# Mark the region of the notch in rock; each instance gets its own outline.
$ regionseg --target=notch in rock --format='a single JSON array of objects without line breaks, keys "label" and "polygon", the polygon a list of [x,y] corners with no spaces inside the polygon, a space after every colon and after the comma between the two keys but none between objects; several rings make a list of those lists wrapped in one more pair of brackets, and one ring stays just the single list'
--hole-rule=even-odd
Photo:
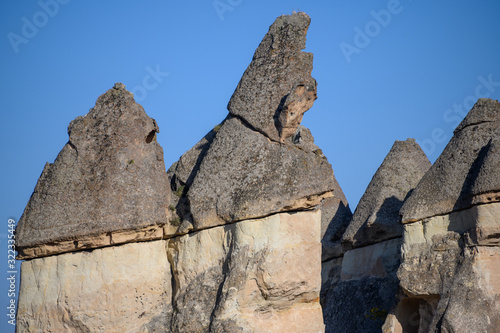
[{"label": "notch in rock", "polygon": [[152,130],[147,136],[146,139],[146,143],[151,143],[151,142],[156,140],[156,130]]}]

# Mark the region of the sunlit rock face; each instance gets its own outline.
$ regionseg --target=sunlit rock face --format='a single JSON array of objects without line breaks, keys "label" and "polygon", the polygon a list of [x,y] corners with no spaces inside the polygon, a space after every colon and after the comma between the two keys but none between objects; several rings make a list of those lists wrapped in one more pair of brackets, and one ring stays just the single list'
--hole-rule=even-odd
[{"label": "sunlit rock face", "polygon": [[87,251],[82,251],[28,260],[22,263],[21,287],[17,319],[19,332],[277,332],[323,332],[324,328],[319,300],[321,261],[320,227],[321,211],[276,214],[262,219],[250,220],[213,228],[165,240],[132,243]]}]

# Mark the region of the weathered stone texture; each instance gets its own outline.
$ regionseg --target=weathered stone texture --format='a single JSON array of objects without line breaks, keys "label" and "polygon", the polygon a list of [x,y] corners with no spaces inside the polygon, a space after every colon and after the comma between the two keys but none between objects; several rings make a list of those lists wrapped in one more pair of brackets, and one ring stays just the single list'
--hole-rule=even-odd
[{"label": "weathered stone texture", "polygon": [[169,241],[168,255],[172,263],[174,275],[174,307],[179,310],[173,315],[172,332],[323,332],[322,313],[319,303],[320,275],[321,263],[320,258],[321,246],[319,241],[321,217],[319,211],[277,214],[261,219],[244,221],[233,224],[213,228],[174,238]]},{"label": "weathered stone texture", "polygon": [[[499,198],[500,180],[499,175],[500,105],[497,100],[480,99],[455,131],[452,139],[436,162],[427,173],[403,206],[402,211],[404,226],[402,253],[402,262],[398,272],[401,287],[405,294],[384,325],[384,332],[416,331],[477,332],[497,332],[500,325],[500,292],[497,281],[491,278],[500,271],[499,249],[500,239],[500,207]],[[412,314],[412,320],[408,321],[408,314]]]},{"label": "weathered stone texture", "polygon": [[396,141],[369,184],[352,217],[342,231],[341,224],[335,228],[337,232],[331,236],[329,243],[324,242],[323,264],[323,280],[321,294],[326,328],[326,332],[379,332],[388,314],[398,301],[398,288],[399,282],[396,275],[400,262],[400,249],[403,230],[400,220],[399,211],[409,193],[413,190],[430,166],[429,161],[414,139],[403,141]]},{"label": "weathered stone texture", "polygon": [[257,49],[249,66],[243,75],[228,105],[228,109],[232,115],[242,118],[249,126],[275,141],[282,141],[293,134],[303,115],[312,105],[316,97],[316,82],[311,76],[313,57],[312,53],[301,52],[305,47],[307,31],[310,23],[310,18],[304,13],[297,13],[289,16],[285,15],[277,18]]},{"label": "weathered stone texture", "polygon": [[500,200],[500,173],[497,172],[499,164],[498,142],[500,137],[500,103],[494,100],[486,99],[479,99],[467,116],[457,128],[450,142],[401,209],[403,223],[411,222],[438,215],[447,214],[454,211],[466,208],[474,204],[493,202]]},{"label": "weathered stone texture", "polygon": [[239,332],[323,332],[324,328],[319,300],[321,260],[320,228],[321,212],[315,211],[276,214],[262,219],[250,220],[213,228],[166,240],[133,243],[89,251],[63,254],[24,261],[22,265],[22,280],[17,321],[19,332]]},{"label": "weathered stone texture", "polygon": [[[491,239],[485,239],[489,246],[482,245],[481,241],[471,235],[469,227],[476,221],[481,221],[481,226],[499,224],[498,216],[500,203],[481,205],[445,216],[438,216],[418,222],[405,225],[405,235],[402,250],[403,261],[398,271],[401,287],[409,298],[405,298],[400,302],[415,302],[405,310],[419,313],[413,326],[424,331],[432,331],[439,330],[473,332],[495,332],[500,322],[500,292],[497,281],[494,277],[500,271],[499,248],[491,246]],[[397,327],[408,327],[409,323],[404,323],[403,314],[393,313],[392,323],[387,323],[387,332],[394,332]]]},{"label": "weathered stone texture", "polygon": [[171,272],[166,253],[166,241],[159,240],[150,242],[133,243],[90,251],[63,254],[24,261],[21,267],[21,279],[16,332],[50,333],[69,332],[164,332],[164,327],[168,327],[171,313]]},{"label": "weathered stone texture", "polygon": [[172,189],[177,196],[172,196],[174,222],[178,225],[177,234],[247,219],[265,217],[272,213],[305,209],[319,205],[322,200],[328,197],[336,197],[347,204],[335,179],[330,165],[320,149],[316,146],[310,131],[300,125],[303,114],[312,106],[316,96],[316,81],[311,77],[312,65],[312,54],[301,52],[305,48],[306,34],[311,19],[304,13],[296,13],[290,16],[281,16],[273,24],[257,49],[252,61],[240,81],[228,105],[229,115],[226,119],[180,159],[169,171]]},{"label": "weathered stone texture", "polygon": [[231,117],[224,122],[202,161],[192,184],[187,193],[195,230],[251,218],[263,217],[275,212],[290,211],[318,206],[324,196],[330,196],[334,186],[334,178],[331,166],[320,151],[306,151],[292,144],[284,145],[270,141],[265,137],[249,128],[237,118]]},{"label": "weathered stone texture", "polygon": [[406,197],[417,185],[431,165],[425,154],[413,138],[405,141],[396,141],[373,177],[358,205],[351,221],[341,240],[347,248],[363,246],[402,236],[402,226],[400,222],[399,212]]},{"label": "weathered stone texture", "polygon": [[321,293],[324,319],[326,327],[326,332],[377,332],[384,323],[386,316],[396,303],[398,294],[398,281],[396,274],[400,261],[400,250],[401,238],[396,238],[367,246],[349,250],[345,253],[343,257],[323,262],[323,281]]},{"label": "weathered stone texture", "polygon": [[[117,243],[118,238],[124,241],[133,241],[137,238],[152,239],[162,237],[162,226],[168,219],[168,205],[170,193],[163,158],[163,150],[154,138],[159,129],[155,121],[147,116],[142,107],[135,102],[131,93],[126,90],[123,84],[119,83],[99,97],[94,108],[85,116],[76,118],[68,127],[69,141],[59,154],[54,163],[46,165],[16,229],[17,248],[21,259],[30,257],[103,246]],[[134,229],[139,235],[134,235]],[[113,240],[114,232],[117,237]]]}]

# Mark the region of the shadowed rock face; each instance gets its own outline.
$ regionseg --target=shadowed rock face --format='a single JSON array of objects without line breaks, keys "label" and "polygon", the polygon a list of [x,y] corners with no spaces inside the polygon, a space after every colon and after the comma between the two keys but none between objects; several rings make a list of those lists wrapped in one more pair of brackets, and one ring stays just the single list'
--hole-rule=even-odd
[{"label": "shadowed rock face", "polygon": [[[16,229],[19,258],[49,254],[53,251],[62,252],[83,248],[89,248],[113,244],[112,233],[131,232],[138,230],[146,234],[145,228],[159,228],[167,221],[168,205],[170,193],[163,158],[163,150],[154,138],[159,129],[155,121],[147,116],[142,107],[134,101],[132,94],[126,90],[123,84],[119,83],[99,97],[94,108],[85,116],[76,118],[68,127],[69,141],[61,151],[53,164],[47,163]],[[56,247],[57,243],[65,243],[64,248],[51,249],[52,244]]]},{"label": "shadowed rock face", "polygon": [[297,13],[290,16],[281,16],[273,24],[257,49],[249,66],[243,75],[228,105],[228,109],[232,115],[242,118],[248,125],[274,141],[282,141],[292,135],[302,120],[302,115],[312,106],[316,96],[316,82],[311,76],[313,61],[313,54],[300,51],[305,48],[307,30],[311,19],[304,13]]},{"label": "shadowed rock face", "polygon": [[344,233],[341,237],[337,236],[329,253],[323,253],[323,261],[321,300],[323,307],[326,332],[378,332],[387,314],[393,307],[397,300],[399,282],[396,275],[400,262],[401,238],[403,231],[400,221],[399,210],[408,194],[416,185],[431,165],[427,158],[413,138],[405,141],[396,141],[372,179]]},{"label": "shadowed rock face", "polygon": [[396,141],[381,165],[373,177],[356,209],[352,220],[343,236],[342,241],[347,248],[356,247],[372,244],[389,239],[402,236],[403,229],[400,223],[399,211],[406,197],[412,189],[414,189],[431,165],[425,154],[413,138],[405,141]]},{"label": "shadowed rock face", "polygon": [[500,201],[500,172],[487,172],[486,170],[498,170],[498,153],[498,139],[500,135],[500,104],[497,100],[485,99],[479,99],[472,109],[455,131],[453,137],[443,152],[432,167],[419,184],[401,209],[403,224],[425,218],[448,213],[469,207],[474,204]]}]

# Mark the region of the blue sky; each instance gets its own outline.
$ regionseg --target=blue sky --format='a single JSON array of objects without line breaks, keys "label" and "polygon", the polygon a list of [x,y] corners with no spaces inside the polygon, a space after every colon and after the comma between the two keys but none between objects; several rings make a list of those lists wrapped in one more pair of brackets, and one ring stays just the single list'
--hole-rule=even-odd
[{"label": "blue sky", "polygon": [[[311,129],[318,145],[328,158],[353,210],[376,170],[395,141],[413,137],[421,144],[433,163],[451,137],[453,130],[478,97],[500,98],[500,19],[500,2],[463,0],[433,1],[412,0],[355,1],[263,1],[259,0],[147,1],[84,1],[59,0],[21,1],[6,0],[0,3],[1,100],[1,127],[2,163],[0,167],[2,186],[0,205],[4,227],[0,231],[0,247],[6,255],[0,255],[0,271],[6,276],[8,218],[19,219],[45,163],[53,161],[68,139],[66,128],[70,121],[92,108],[98,96],[118,82],[123,82],[150,116],[156,119],[161,129],[158,139],[164,150],[167,168],[227,115],[226,105],[260,41],[276,17],[296,10],[306,11],[312,18],[306,50],[314,53],[314,76],[318,82],[318,99],[304,117],[303,124]],[[8,304],[8,286],[3,278],[0,287],[0,309]],[[5,317],[0,313],[0,330],[10,332]]]}]

